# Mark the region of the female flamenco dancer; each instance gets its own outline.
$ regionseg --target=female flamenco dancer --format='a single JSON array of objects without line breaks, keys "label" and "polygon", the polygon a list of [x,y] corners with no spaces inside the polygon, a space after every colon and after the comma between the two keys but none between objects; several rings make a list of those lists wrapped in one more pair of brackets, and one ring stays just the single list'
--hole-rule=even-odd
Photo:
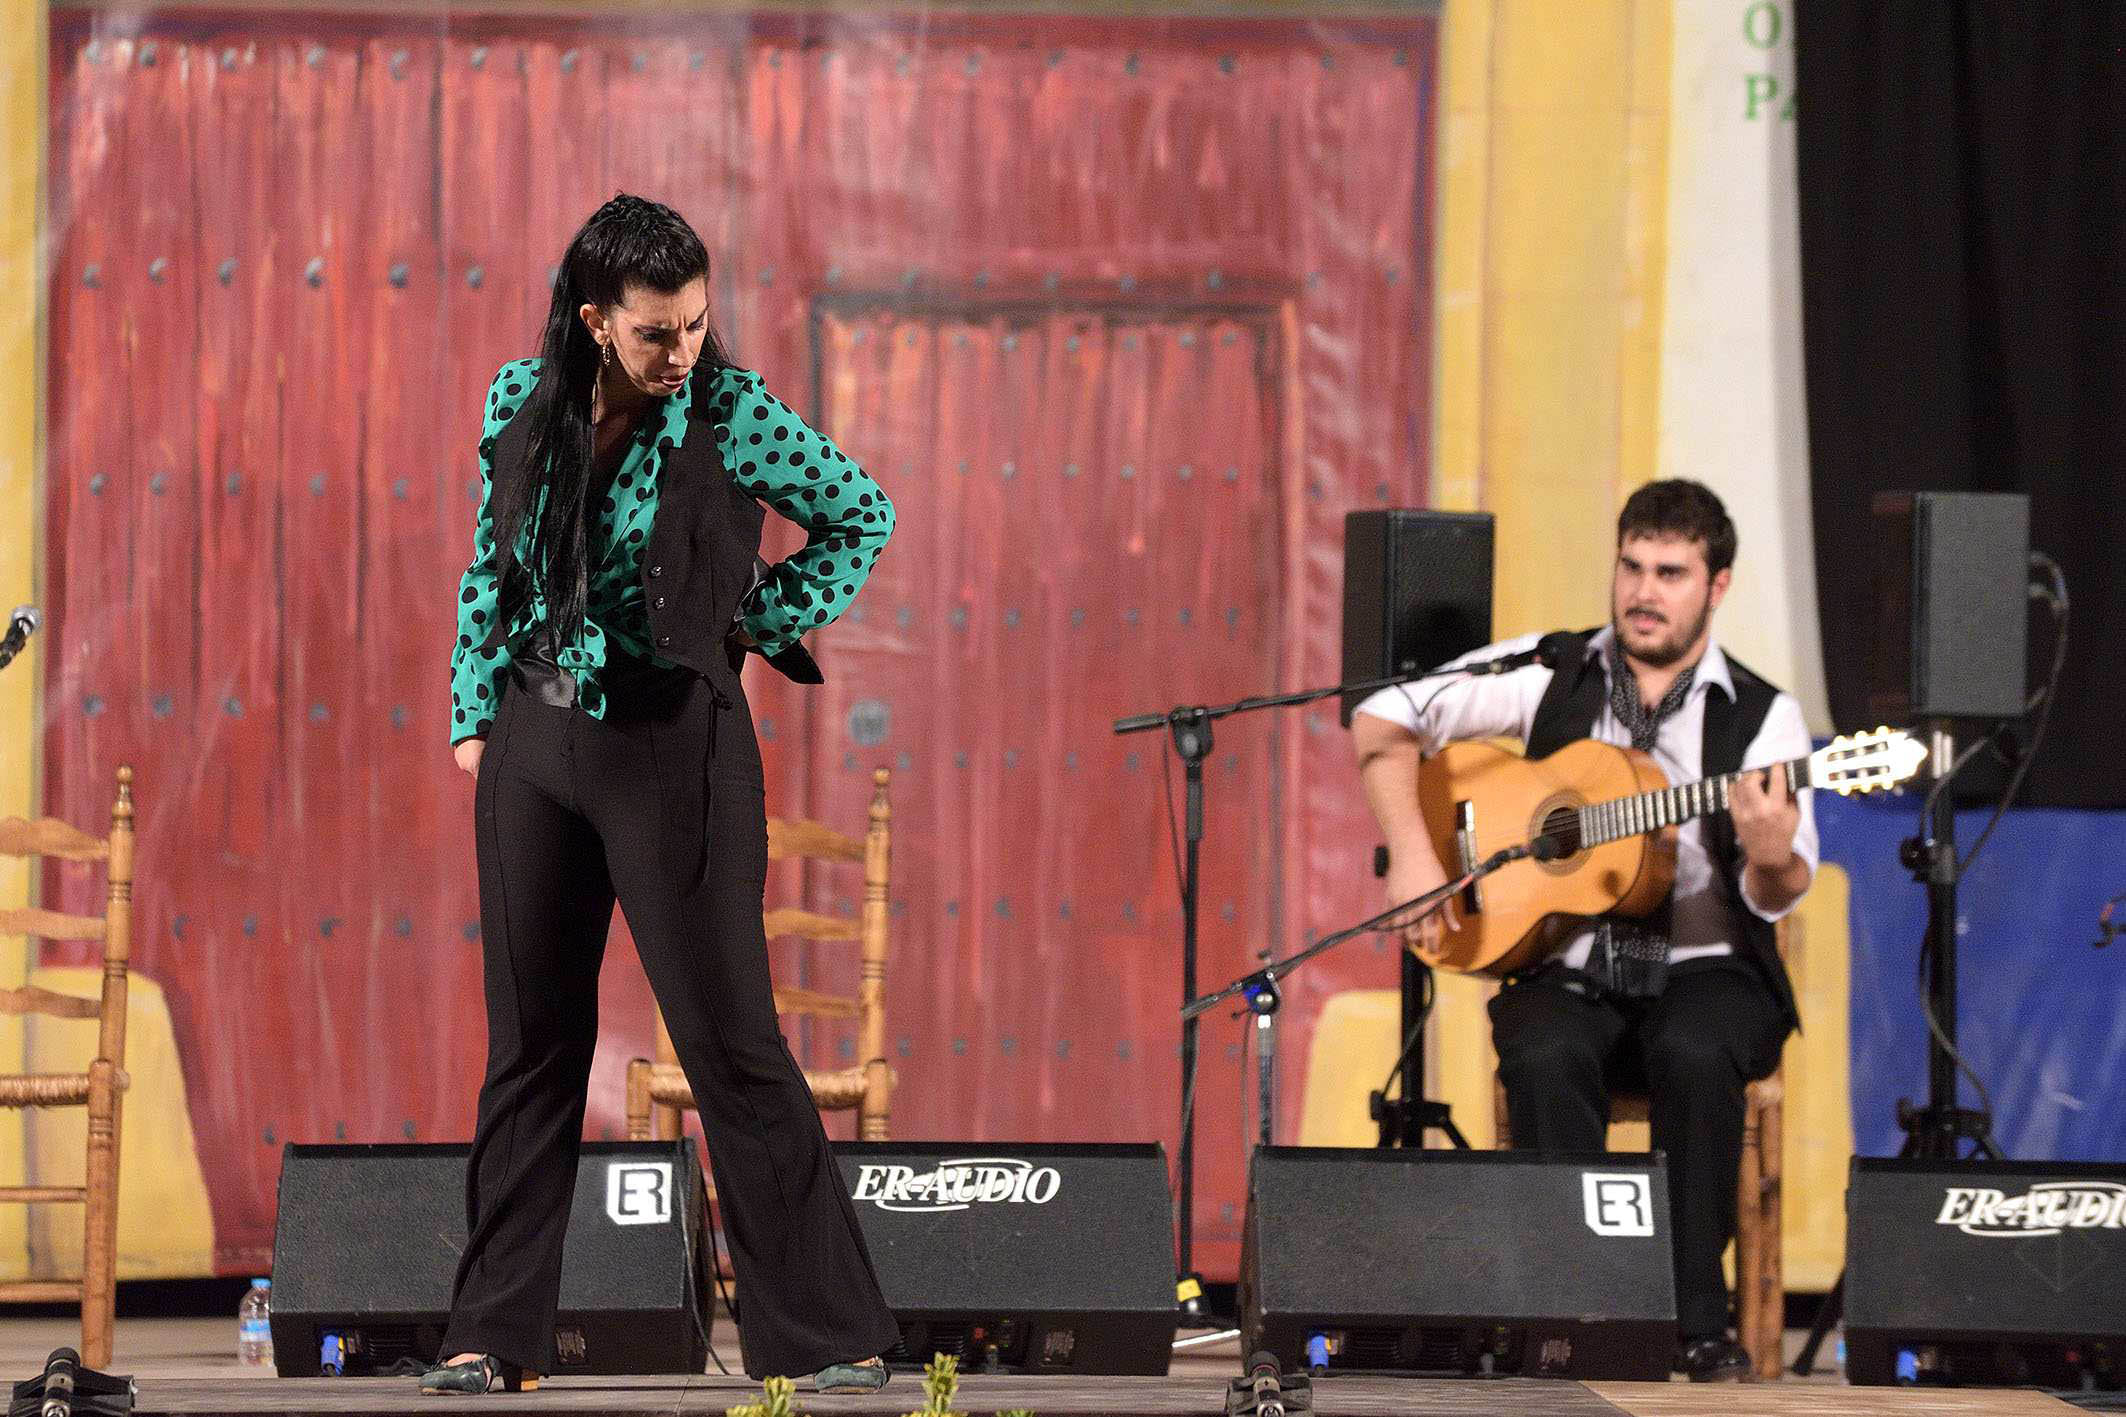
[{"label": "female flamenco dancer", "polygon": [[[727,358],[708,322],[708,256],[698,235],[670,208],[622,194],[598,210],[568,245],[537,357],[504,365],[487,394],[473,563],[462,580],[452,675],[454,757],[473,776],[489,1052],[467,1178],[468,1232],[438,1363],[420,1379],[423,1393],[474,1393],[530,1387],[555,1365],[554,1322],[596,1031],[597,974],[617,898],[697,1102],[745,1307],[741,1343],[750,1376],[815,1374],[820,1392],[873,1392],[887,1382],[879,1354],[898,1338],[808,1088],[776,1025],[762,922],[766,845],[762,765],[738,670],[748,649],[803,683],[820,679],[798,637],[846,611],[894,525],[890,502],[870,478]],[[771,569],[756,559],[764,502],[808,531],[806,547]]]}]

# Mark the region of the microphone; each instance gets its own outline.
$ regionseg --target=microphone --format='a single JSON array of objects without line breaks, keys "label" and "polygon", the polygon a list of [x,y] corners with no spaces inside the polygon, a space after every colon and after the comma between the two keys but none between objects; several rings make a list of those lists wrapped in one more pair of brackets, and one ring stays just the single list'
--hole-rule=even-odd
[{"label": "microphone", "polygon": [[1473,676],[1502,674],[1535,664],[1554,669],[1572,646],[1577,637],[1567,632],[1558,631],[1544,635],[1534,647],[1520,652],[1462,666],[1459,671]]},{"label": "microphone", "polygon": [[1524,842],[1498,851],[1479,865],[1478,874],[1485,874],[1521,860],[1551,861],[1561,859],[1571,853],[1564,843],[1548,835],[1540,834]]},{"label": "microphone", "polygon": [[40,621],[38,612],[34,606],[25,604],[17,607],[10,614],[8,626],[4,635],[0,635],[0,667],[3,667],[18,655],[30,635],[38,628]]}]

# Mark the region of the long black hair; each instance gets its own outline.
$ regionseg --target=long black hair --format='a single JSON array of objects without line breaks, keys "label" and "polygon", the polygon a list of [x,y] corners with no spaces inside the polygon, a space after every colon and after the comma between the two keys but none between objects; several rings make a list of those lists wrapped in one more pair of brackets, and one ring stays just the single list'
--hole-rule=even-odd
[{"label": "long black hair", "polygon": [[[622,304],[631,285],[670,295],[710,273],[705,245],[682,217],[668,206],[622,193],[598,208],[572,239],[561,261],[541,341],[539,378],[518,414],[529,430],[528,454],[522,466],[495,468],[494,517],[498,563],[498,624],[506,629],[538,590],[543,592],[553,646],[567,645],[580,633],[586,612],[594,450],[593,395],[601,364],[601,349],[578,313],[586,302],[609,312]],[[697,361],[713,368],[730,367],[729,357],[712,326]]]}]

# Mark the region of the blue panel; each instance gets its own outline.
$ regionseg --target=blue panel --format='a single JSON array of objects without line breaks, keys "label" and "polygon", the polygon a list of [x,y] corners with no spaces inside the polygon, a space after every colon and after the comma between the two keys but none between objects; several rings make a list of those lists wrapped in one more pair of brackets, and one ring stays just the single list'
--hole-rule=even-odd
[{"label": "blue panel", "polygon": [[[2126,888],[2126,812],[2030,808],[2009,814],[1960,886],[1959,1045],[1993,1096],[1996,1140],[2009,1156],[2028,1159],[2116,1160],[2126,1152],[2126,945],[2095,951],[2096,918],[2105,901]],[[1892,1155],[1903,1141],[1894,1116],[1899,1097],[1926,1100],[1926,1026],[1919,999],[1918,951],[1926,923],[1926,893],[1898,863],[1898,843],[1916,829],[1918,796],[1849,800],[1817,794],[1825,860],[1840,864],[1851,876],[1851,1098],[1857,1151],[1864,1155]],[[1967,853],[1991,812],[1960,812],[1956,827],[1960,848]],[[1978,1105],[1967,1080],[1963,1105]]]}]

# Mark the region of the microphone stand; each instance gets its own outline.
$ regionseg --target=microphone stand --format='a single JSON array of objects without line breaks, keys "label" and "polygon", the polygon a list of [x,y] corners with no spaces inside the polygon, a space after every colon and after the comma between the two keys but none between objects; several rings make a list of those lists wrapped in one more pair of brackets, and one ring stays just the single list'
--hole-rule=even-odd
[{"label": "microphone stand", "polygon": [[[1344,694],[1360,694],[1397,685],[1472,671],[1468,665],[1244,699],[1224,705],[1176,707],[1164,713],[1133,715],[1113,722],[1116,735],[1168,729],[1185,769],[1185,850],[1182,889],[1182,999],[1184,1004],[1181,1046],[1182,1127],[1176,1153],[1177,1267],[1180,1307],[1193,1318],[1201,1315],[1201,1281],[1192,1268],[1194,1151],[1193,1098],[1198,1066],[1197,1020],[1203,1010],[1188,1011],[1196,1001],[1201,842],[1203,837],[1203,766],[1215,743],[1211,723],[1223,717],[1267,708],[1299,706]],[[1266,1024],[1278,1005],[1273,983],[1265,997],[1268,1006],[1257,1010],[1264,1046],[1258,1049],[1258,1066],[1267,1072],[1275,1045]],[[1270,1083],[1266,1075],[1259,1083],[1265,1100],[1269,1097]],[[1264,1105],[1264,1140],[1268,1141],[1268,1107]]]},{"label": "microphone stand", "polygon": [[1237,978],[1222,989],[1187,1002],[1182,1009],[1183,1021],[1192,1021],[1228,999],[1246,994],[1251,1002],[1259,992],[1276,991],[1276,981],[1317,956],[1353,937],[1381,929],[1406,912],[1416,912],[1398,923],[1399,927],[1415,924],[1437,912],[1449,899],[1506,865],[1527,858],[1550,859],[1557,854],[1551,842],[1541,839],[1497,851],[1467,872],[1419,896],[1397,904],[1357,924],[1330,934],[1301,951]]}]

